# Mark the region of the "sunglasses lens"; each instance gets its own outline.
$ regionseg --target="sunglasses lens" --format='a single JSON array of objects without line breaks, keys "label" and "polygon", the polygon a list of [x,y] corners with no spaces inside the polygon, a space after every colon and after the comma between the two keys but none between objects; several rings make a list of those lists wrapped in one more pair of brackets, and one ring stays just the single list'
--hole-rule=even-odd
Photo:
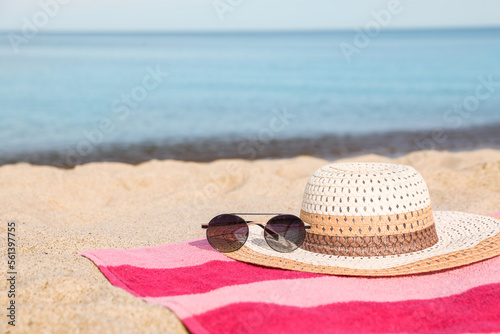
[{"label": "sunglasses lens", "polygon": [[232,252],[241,248],[248,238],[249,232],[248,226],[244,220],[238,216],[227,214],[223,214],[212,219],[208,225],[207,232],[207,237],[208,241],[212,247],[221,252]]},{"label": "sunglasses lens", "polygon": [[271,218],[266,225],[266,228],[264,232],[265,239],[269,246],[276,251],[285,253],[293,251],[301,246],[305,238],[306,231],[305,230],[305,226],[301,219],[293,215],[282,215]]}]

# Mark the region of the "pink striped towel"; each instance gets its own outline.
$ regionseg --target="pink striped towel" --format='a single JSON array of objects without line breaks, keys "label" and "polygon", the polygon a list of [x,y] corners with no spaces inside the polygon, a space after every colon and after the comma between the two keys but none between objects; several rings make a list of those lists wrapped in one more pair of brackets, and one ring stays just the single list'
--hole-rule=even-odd
[{"label": "pink striped towel", "polygon": [[135,249],[105,249],[85,252],[81,254],[94,262],[111,283],[150,303],[162,305],[172,310],[192,333],[307,333],[430,332],[457,333],[466,332],[500,332],[500,257],[451,270],[430,274],[383,278],[341,277],[260,267],[235,261],[212,249],[203,238],[194,241]]}]

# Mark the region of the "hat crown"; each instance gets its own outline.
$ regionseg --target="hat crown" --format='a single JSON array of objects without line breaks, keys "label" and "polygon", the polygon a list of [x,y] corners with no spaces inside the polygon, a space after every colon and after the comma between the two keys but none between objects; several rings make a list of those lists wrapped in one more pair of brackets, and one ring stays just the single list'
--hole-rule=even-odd
[{"label": "hat crown", "polygon": [[420,174],[412,167],[403,165],[379,163],[337,163],[321,167],[310,178],[305,189],[301,213],[301,218],[312,226],[308,232],[303,247],[308,250],[321,253],[350,256],[371,256],[406,253],[423,249],[432,245],[438,240],[435,230],[430,198],[426,183]]}]

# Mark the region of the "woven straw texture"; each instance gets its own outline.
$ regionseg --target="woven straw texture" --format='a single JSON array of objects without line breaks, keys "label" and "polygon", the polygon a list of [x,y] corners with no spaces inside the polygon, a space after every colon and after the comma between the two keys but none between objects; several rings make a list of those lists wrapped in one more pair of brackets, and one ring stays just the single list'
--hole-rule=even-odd
[{"label": "woven straw texture", "polygon": [[277,253],[269,247],[262,236],[262,230],[251,226],[249,239],[239,251],[225,254],[234,259],[266,266],[302,271],[341,275],[372,276],[390,276],[428,272],[456,267],[500,255],[500,220],[492,217],[456,212],[433,212],[427,187],[421,175],[412,167],[401,165],[369,163],[327,165],[317,170],[309,180],[305,190],[301,213],[301,217],[311,227],[301,248],[291,253]]}]

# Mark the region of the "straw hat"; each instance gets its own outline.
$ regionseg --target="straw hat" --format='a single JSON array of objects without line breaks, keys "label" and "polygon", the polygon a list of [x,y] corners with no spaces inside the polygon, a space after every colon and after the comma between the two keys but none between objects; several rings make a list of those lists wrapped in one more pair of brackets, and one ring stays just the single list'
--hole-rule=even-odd
[{"label": "straw hat", "polygon": [[271,249],[263,239],[262,229],[251,225],[249,238],[242,248],[226,255],[237,260],[265,266],[302,271],[340,275],[367,276],[389,276],[427,272],[457,267],[500,255],[500,220],[492,217],[459,212],[441,211],[433,212],[428,189],[422,176],[411,166],[377,163],[338,163],[325,166],[316,171],[309,180],[305,189],[300,217],[305,222],[311,225],[302,247],[290,253],[280,253]]}]

